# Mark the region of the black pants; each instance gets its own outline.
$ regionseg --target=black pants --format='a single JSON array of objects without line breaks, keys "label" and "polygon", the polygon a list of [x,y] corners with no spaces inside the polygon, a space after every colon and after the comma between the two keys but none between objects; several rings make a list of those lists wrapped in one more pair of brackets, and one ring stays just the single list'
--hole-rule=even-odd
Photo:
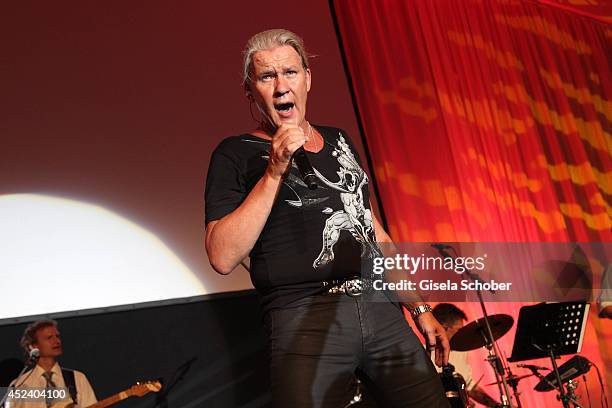
[{"label": "black pants", "polygon": [[360,373],[364,382],[381,407],[448,407],[440,379],[420,342],[405,320],[400,308],[389,302],[375,302],[368,296],[353,297],[343,294],[323,294],[304,299],[287,308],[268,312],[265,319],[269,340],[273,407],[345,407],[355,394],[355,372]]}]

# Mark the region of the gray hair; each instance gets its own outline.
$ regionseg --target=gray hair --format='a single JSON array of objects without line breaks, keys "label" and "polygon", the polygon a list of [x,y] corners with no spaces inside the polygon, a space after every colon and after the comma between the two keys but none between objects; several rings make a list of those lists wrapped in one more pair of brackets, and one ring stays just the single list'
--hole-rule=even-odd
[{"label": "gray hair", "polygon": [[250,75],[253,67],[253,56],[256,52],[271,49],[280,46],[291,46],[297,52],[301,59],[303,67],[306,69],[309,67],[308,58],[302,38],[290,31],[285,29],[271,29],[256,34],[249,39],[245,47],[243,63],[243,86],[247,88],[252,79]]}]

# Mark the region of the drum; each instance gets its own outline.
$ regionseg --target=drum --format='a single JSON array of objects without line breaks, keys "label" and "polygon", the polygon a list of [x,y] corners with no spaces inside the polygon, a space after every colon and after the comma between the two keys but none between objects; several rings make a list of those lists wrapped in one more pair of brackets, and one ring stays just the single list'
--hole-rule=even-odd
[{"label": "drum", "polygon": [[464,378],[458,373],[445,368],[442,373],[439,374],[444,388],[446,397],[449,403],[452,408],[464,408],[468,407],[469,401],[467,387]]}]

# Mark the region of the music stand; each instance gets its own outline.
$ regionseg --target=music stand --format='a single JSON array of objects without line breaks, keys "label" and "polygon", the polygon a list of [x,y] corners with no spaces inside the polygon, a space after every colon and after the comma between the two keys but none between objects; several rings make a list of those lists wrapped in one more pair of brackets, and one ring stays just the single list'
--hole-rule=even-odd
[{"label": "music stand", "polygon": [[511,356],[507,361],[516,362],[546,357],[550,358],[557,382],[556,387],[559,391],[559,395],[564,407],[569,408],[570,399],[577,407],[579,405],[571,395],[566,394],[555,359],[562,355],[575,354],[581,351],[590,306],[587,302],[581,301],[553,303],[543,303],[531,306],[523,306],[520,310],[515,339]]},{"label": "music stand", "polygon": [[192,364],[196,361],[198,357],[194,356],[180,365],[174,372],[170,378],[170,380],[165,383],[162,390],[156,396],[154,408],[168,408],[168,399],[167,397],[170,392],[184,377],[190,369]]}]

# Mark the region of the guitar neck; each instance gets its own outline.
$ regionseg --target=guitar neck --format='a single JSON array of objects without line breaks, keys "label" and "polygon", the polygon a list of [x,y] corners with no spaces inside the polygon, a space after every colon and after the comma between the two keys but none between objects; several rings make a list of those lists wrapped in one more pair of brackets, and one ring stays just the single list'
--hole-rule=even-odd
[{"label": "guitar neck", "polygon": [[158,392],[162,387],[160,381],[148,381],[144,383],[138,383],[127,389],[119,393],[106,398],[94,404],[87,407],[88,408],[105,408],[117,403],[130,397],[136,396],[137,397],[141,397],[151,392]]},{"label": "guitar neck", "polygon": [[88,408],[105,408],[121,401],[130,397],[130,395],[125,391],[119,393],[106,398],[94,404],[87,407]]}]

